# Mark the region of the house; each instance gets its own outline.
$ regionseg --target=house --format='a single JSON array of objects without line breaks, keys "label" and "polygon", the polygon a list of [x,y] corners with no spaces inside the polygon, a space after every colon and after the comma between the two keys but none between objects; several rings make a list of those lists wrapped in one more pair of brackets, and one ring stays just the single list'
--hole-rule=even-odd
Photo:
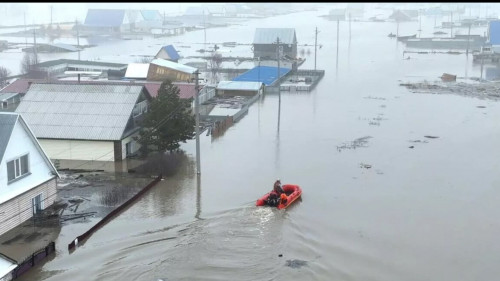
[{"label": "house", "polygon": [[137,12],[124,10],[125,9],[88,9],[88,10],[83,26],[84,29],[105,32],[111,32],[115,33],[124,32],[128,32],[134,30],[136,21],[141,21],[137,19],[138,15]]},{"label": "house", "polygon": [[[389,17],[389,19],[392,19],[397,22],[411,21],[414,17],[413,12],[409,12],[409,10],[395,10]],[[416,17],[418,17],[418,10],[417,13]]]},{"label": "house", "polygon": [[18,93],[11,93],[8,92],[4,93],[0,93],[0,111],[14,111],[20,101],[20,94]]},{"label": "house", "polygon": [[[193,98],[192,102],[191,107],[194,111],[194,99],[196,92],[195,83],[177,82],[172,82],[179,90],[179,97],[182,99],[188,99]],[[199,85],[199,103],[201,104],[205,102],[214,97],[216,93],[214,88],[207,87],[203,85]],[[161,85],[161,82],[145,82],[145,88],[148,93],[150,97],[155,98]]]},{"label": "house", "polygon": [[13,279],[13,275],[12,277],[13,272],[17,267],[17,262],[14,260],[4,255],[0,254],[0,280],[3,281],[9,281]]},{"label": "house", "polygon": [[149,105],[146,94],[143,90],[144,86],[127,83],[62,83],[57,84],[51,83],[42,83],[32,84],[30,88],[17,108],[15,112],[22,114],[33,130],[34,135],[38,138],[50,159],[67,160],[119,161],[136,152],[140,147],[133,138],[138,134],[140,122]]},{"label": "house", "polygon": [[161,28],[162,28],[163,24],[163,19],[159,11],[157,10],[140,10],[141,20],[136,22],[135,25],[135,31],[150,32],[154,29]]},{"label": "house", "polygon": [[158,59],[158,58],[175,62],[177,63],[180,57],[180,56],[174,47],[175,46],[169,45],[165,46],[163,46],[156,55],[155,58]]},{"label": "house", "polygon": [[297,57],[297,42],[295,30],[294,28],[257,28],[254,37],[253,43],[254,59],[259,57],[263,58],[267,57],[276,59],[277,47],[276,42],[278,37],[280,39],[280,43],[283,48],[283,56],[287,56],[294,59]]},{"label": "house", "polygon": [[194,73],[198,70],[192,67],[174,62],[167,60],[158,58],[151,61],[147,77],[147,81],[162,81],[166,80],[175,81],[191,82],[195,77]]},{"label": "house", "polygon": [[57,60],[47,61],[33,65],[37,71],[46,73],[47,78],[53,77],[64,74],[64,72],[69,71],[76,71],[105,72],[116,71],[125,73],[126,67],[127,69],[127,64],[105,62],[95,61],[75,60],[65,59],[59,59]]},{"label": "house", "polygon": [[[36,49],[38,53],[51,53],[70,52],[74,52],[81,51],[81,49],[68,44],[58,43],[51,44],[53,43],[42,44],[38,43]],[[30,47],[26,48],[23,48],[22,51],[25,52],[34,52],[34,47]]]},{"label": "house", "polygon": [[56,198],[56,186],[59,175],[56,169],[50,160],[28,124],[20,114],[11,112],[0,112],[0,222],[0,235],[19,225],[27,220],[55,202]]},{"label": "house", "polygon": [[226,96],[251,96],[258,95],[263,93],[264,85],[262,82],[256,82],[234,81],[220,81],[216,87],[217,95]]}]

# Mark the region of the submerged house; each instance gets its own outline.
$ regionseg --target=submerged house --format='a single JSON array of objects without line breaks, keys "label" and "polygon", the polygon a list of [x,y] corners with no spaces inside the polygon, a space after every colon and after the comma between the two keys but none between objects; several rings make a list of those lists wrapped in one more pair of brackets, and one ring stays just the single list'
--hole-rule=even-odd
[{"label": "submerged house", "polygon": [[257,28],[255,34],[253,42],[254,59],[259,57],[264,58],[271,58],[276,59],[277,51],[277,47],[276,43],[278,37],[280,41],[280,44],[283,48],[283,56],[287,56],[293,59],[297,58],[297,42],[296,33],[294,28]]},{"label": "submerged house", "polygon": [[164,59],[158,58],[153,60],[150,64],[148,73],[147,78],[148,81],[162,81],[166,80],[184,82],[191,82],[195,77],[194,73],[198,70],[196,68],[174,62]]},{"label": "submerged house", "polygon": [[54,203],[56,199],[56,187],[58,175],[57,171],[25,120],[20,114],[9,112],[0,112],[0,228],[0,235],[19,225],[40,212]]},{"label": "submerged house", "polygon": [[155,57],[155,59],[162,59],[172,61],[177,63],[180,57],[180,56],[177,51],[174,47],[173,45],[166,45],[168,46],[163,46],[158,52]]},{"label": "submerged house", "polygon": [[119,161],[137,152],[139,146],[133,137],[137,135],[140,128],[140,121],[148,106],[147,96],[143,89],[144,85],[89,83],[70,83],[46,84],[38,83],[31,86],[16,110],[17,113],[21,113],[33,130],[33,132],[46,152],[50,159],[69,160]]}]

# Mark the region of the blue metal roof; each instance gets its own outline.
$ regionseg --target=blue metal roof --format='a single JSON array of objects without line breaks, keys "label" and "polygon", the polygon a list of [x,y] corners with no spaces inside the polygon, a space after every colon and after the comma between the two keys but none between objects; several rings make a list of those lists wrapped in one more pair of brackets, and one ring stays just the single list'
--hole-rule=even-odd
[{"label": "blue metal roof", "polygon": [[[233,81],[244,81],[261,82],[268,86],[272,84],[277,80],[278,73],[278,67],[264,66],[258,66],[254,68],[233,79]],[[280,78],[284,76],[289,73],[292,69],[280,67]]]},{"label": "blue metal roof", "polygon": [[161,21],[162,19],[160,14],[158,10],[141,10],[142,17],[147,21]]},{"label": "blue metal roof", "polygon": [[180,57],[180,56],[176,50],[172,45],[168,45],[163,47],[167,53],[170,59],[175,61],[179,59]]},{"label": "blue metal roof", "polygon": [[490,44],[493,45],[500,45],[500,21],[490,21],[489,25],[489,34]]},{"label": "blue metal roof", "polygon": [[125,14],[125,10],[111,9],[89,9],[86,16],[85,20],[84,25],[90,26],[113,27],[119,27],[123,23]]}]

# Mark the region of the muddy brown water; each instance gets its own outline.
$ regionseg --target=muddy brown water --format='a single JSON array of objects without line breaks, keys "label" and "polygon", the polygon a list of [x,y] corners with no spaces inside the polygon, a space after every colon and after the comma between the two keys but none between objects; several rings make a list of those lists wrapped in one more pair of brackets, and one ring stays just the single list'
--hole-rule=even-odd
[{"label": "muddy brown water", "polygon": [[[195,143],[191,141],[182,146],[192,158],[179,173],[161,182],[133,206],[97,232],[73,253],[68,255],[66,247],[71,240],[89,228],[87,224],[72,224],[62,230],[56,242],[58,250],[55,258],[19,280],[381,280],[421,281],[426,280],[491,280],[499,276],[500,247],[497,241],[500,234],[500,224],[497,218],[500,182],[498,148],[500,141],[500,107],[497,102],[453,95],[414,94],[398,84],[414,78],[432,80],[444,73],[479,76],[479,68],[463,55],[412,55],[410,60],[402,60],[403,45],[386,36],[397,29],[394,23],[353,22],[350,43],[347,22],[341,22],[339,62],[336,69],[336,24],[319,17],[325,12],[308,12],[252,21],[245,25],[221,29],[206,34],[215,41],[251,41],[255,27],[296,27],[299,42],[314,42],[314,28],[318,26],[322,48],[318,54],[318,69],[326,69],[326,76],[311,93],[281,93],[280,131],[278,133],[278,95],[268,95],[251,106],[248,114],[221,137],[213,141],[203,134],[201,138],[201,175],[197,179],[194,161]],[[254,207],[256,199],[271,189],[276,177],[284,183],[299,184],[303,190],[302,200],[285,210]],[[413,34],[418,28],[418,21],[400,24],[399,34]],[[195,32],[173,39],[187,43],[195,42],[203,32]],[[433,33],[434,18],[423,20],[423,29]],[[309,56],[302,68],[314,68],[314,56]],[[381,116],[377,126],[369,122]],[[363,146],[351,145],[363,139]],[[353,149],[337,149],[344,145]]]}]

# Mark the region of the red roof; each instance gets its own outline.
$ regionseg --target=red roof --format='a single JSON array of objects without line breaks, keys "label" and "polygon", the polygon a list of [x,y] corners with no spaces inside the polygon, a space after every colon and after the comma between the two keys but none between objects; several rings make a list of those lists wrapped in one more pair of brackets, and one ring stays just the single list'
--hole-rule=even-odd
[{"label": "red roof", "polygon": [[[194,97],[196,92],[195,89],[195,85],[196,84],[192,83],[173,82],[173,84],[177,86],[179,89],[179,95],[181,99],[188,99]],[[148,91],[151,97],[156,97],[158,93],[158,91],[162,83],[148,82],[144,84],[147,91]]]},{"label": "red roof", "polygon": [[19,93],[23,95],[28,91],[30,84],[30,82],[41,82],[46,80],[36,79],[26,79],[22,78],[24,79],[18,79],[7,86],[1,90],[0,89],[0,93]]}]

